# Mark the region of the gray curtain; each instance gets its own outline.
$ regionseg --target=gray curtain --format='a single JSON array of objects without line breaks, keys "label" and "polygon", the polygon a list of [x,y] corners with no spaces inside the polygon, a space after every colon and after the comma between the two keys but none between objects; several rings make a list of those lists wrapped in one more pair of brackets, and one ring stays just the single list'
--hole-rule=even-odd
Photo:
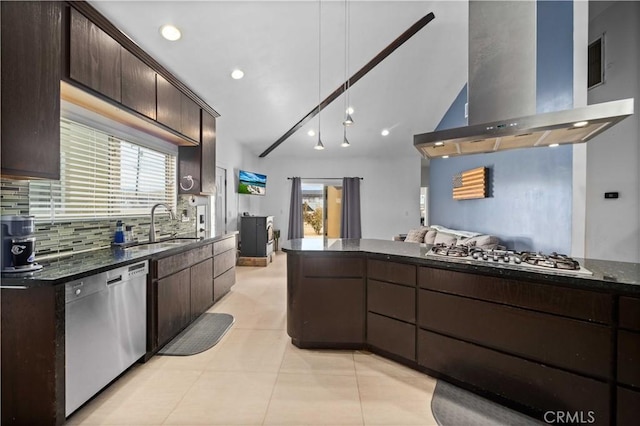
[{"label": "gray curtain", "polygon": [[358,239],[362,237],[361,230],[360,186],[360,178],[357,177],[353,178],[343,177],[342,200],[341,204],[342,206],[341,223],[340,234],[341,238],[354,238]]},{"label": "gray curtain", "polygon": [[302,213],[303,206],[301,182],[301,177],[294,177],[290,180],[292,181],[291,198],[289,216],[288,239],[298,239],[304,237],[303,222],[303,211]]}]

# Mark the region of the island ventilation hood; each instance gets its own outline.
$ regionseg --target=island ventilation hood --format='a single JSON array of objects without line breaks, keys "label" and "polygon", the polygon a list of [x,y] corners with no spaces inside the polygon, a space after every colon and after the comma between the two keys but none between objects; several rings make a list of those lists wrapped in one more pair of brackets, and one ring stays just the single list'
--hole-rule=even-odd
[{"label": "island ventilation hood", "polygon": [[[563,14],[564,2],[544,3],[548,7],[540,9],[540,2],[504,2],[469,0],[468,99],[468,126],[414,135],[414,146],[426,157],[431,158],[492,152],[518,148],[553,146],[586,142],[634,113],[634,99],[627,99],[570,109],[573,105],[573,34],[567,32],[556,22],[574,22],[572,13]],[[555,54],[551,59],[546,55],[549,50]],[[555,22],[554,26],[545,25],[548,20]],[[564,46],[565,54],[555,46]]]},{"label": "island ventilation hood", "polygon": [[517,118],[421,134],[414,136],[414,146],[427,158],[485,153],[518,148],[553,146],[586,142],[634,113],[634,99],[625,99],[566,110],[539,114]]}]

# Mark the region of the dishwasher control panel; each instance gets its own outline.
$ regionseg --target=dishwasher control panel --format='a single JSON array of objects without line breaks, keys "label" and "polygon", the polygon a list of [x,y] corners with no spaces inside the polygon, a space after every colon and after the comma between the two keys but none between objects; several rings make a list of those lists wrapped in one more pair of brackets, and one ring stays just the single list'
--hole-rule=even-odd
[{"label": "dishwasher control panel", "polygon": [[102,290],[109,286],[128,281],[131,279],[142,276],[146,277],[148,270],[148,262],[145,261],[126,266],[117,268],[65,284],[65,301],[68,302],[86,297]]}]

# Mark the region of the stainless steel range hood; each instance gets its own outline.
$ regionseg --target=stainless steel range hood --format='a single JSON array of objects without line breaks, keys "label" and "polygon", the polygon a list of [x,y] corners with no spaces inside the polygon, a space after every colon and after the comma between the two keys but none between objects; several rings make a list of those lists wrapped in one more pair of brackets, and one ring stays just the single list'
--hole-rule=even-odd
[{"label": "stainless steel range hood", "polygon": [[[496,1],[469,0],[468,100],[468,126],[414,135],[414,146],[426,157],[431,158],[492,152],[510,149],[585,142],[606,130],[634,112],[634,99],[628,99],[569,109],[573,105],[572,76],[573,51],[569,50],[564,56],[556,50],[552,60],[545,56],[539,57],[538,45],[539,31],[545,31],[545,36],[549,35],[549,28],[538,29],[537,24],[539,1]],[[537,75],[538,61],[542,61],[547,74]],[[554,74],[547,73],[550,68]]]},{"label": "stainless steel range hood", "polygon": [[414,146],[426,157],[431,158],[492,152],[503,150],[519,148],[553,146],[557,144],[570,144],[586,142],[634,113],[634,98],[591,105],[586,107],[539,114],[511,119],[421,134],[414,136]]}]

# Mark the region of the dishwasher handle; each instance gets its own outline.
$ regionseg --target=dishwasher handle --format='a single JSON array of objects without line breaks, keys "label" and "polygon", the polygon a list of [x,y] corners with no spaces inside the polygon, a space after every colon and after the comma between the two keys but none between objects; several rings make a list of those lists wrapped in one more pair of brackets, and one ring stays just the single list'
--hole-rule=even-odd
[{"label": "dishwasher handle", "polygon": [[123,281],[122,275],[120,275],[116,277],[111,279],[107,280],[107,286],[118,283]]}]

